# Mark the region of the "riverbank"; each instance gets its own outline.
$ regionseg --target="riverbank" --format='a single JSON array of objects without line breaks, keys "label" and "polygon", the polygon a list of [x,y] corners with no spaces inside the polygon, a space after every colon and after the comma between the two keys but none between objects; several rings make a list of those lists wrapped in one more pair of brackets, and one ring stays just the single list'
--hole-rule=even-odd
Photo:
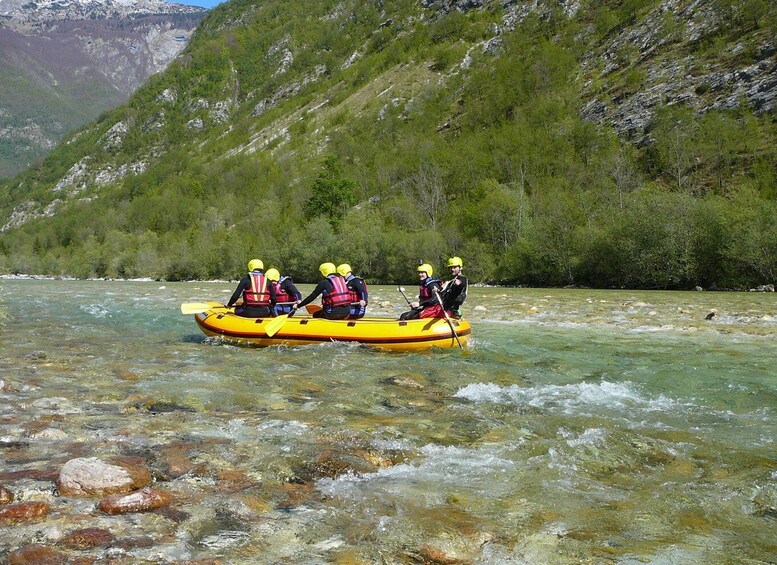
[{"label": "riverbank", "polygon": [[[533,288],[537,289],[546,288],[550,289],[555,288],[586,290],[619,290],[626,291],[630,290],[639,291],[652,290],[679,291],[740,292],[775,292],[775,284],[760,285],[756,288],[728,289],[704,289],[698,286],[693,289],[631,289],[627,288],[609,289],[602,289],[580,286],[569,285],[562,287],[532,287],[524,285],[505,285],[493,283],[471,282],[469,287],[478,288],[513,288],[517,289],[526,288]],[[132,279],[112,278],[90,278],[84,279],[67,276],[33,275],[26,274],[0,274],[0,280],[69,280],[133,282],[155,282],[164,283],[177,282],[200,283],[236,283],[237,279],[224,280],[218,279],[206,280],[173,281],[151,278],[136,278]],[[303,284],[316,284],[314,283],[299,283]],[[387,285],[392,283],[382,283]]]}]

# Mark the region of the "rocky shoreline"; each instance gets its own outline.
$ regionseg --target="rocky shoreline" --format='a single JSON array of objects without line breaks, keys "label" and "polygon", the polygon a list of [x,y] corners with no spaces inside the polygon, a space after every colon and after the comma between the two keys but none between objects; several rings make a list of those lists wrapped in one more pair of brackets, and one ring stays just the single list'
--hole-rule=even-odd
[{"label": "rocky shoreline", "polygon": [[[153,278],[137,278],[131,279],[109,278],[93,278],[85,279],[64,275],[53,276],[49,275],[14,274],[0,274],[0,280],[62,280],[79,281],[83,280],[94,281],[139,282],[156,282],[165,283],[176,282],[199,283],[214,283],[233,284],[237,279],[225,280],[221,279],[205,280],[169,281]],[[705,289],[698,286],[692,289],[684,289],[687,291],[734,292],[775,292],[775,284],[763,284],[753,288],[715,288]],[[472,288],[539,288],[520,284],[514,285],[478,282],[469,284]],[[567,289],[574,289],[591,290],[590,287],[570,285],[562,288]],[[666,289],[639,289],[620,288],[608,290],[668,290]],[[391,287],[391,283],[378,283],[383,284]],[[683,291],[683,289],[671,289]],[[545,288],[555,288],[553,287],[541,287]]]}]

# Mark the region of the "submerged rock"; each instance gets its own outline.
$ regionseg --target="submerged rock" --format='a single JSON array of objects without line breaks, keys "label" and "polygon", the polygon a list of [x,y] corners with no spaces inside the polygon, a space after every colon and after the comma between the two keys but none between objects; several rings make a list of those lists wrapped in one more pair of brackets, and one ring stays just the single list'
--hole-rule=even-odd
[{"label": "submerged rock", "polygon": [[110,495],[102,499],[98,505],[98,509],[108,514],[119,514],[126,513],[143,512],[160,508],[169,505],[173,499],[172,495],[168,492],[150,488],[144,488],[140,490],[129,494],[116,494]]},{"label": "submerged rock", "polygon": [[11,503],[14,499],[14,494],[8,489],[0,484],[0,504],[5,505]]},{"label": "submerged rock", "polygon": [[77,530],[71,532],[60,541],[61,545],[74,549],[87,549],[97,547],[105,547],[111,544],[115,537],[106,529],[100,528],[85,528]]},{"label": "submerged rock", "polygon": [[397,376],[388,377],[380,380],[381,384],[393,385],[402,388],[417,390],[423,390],[425,387],[420,383],[411,377],[402,375],[395,375]]},{"label": "submerged rock", "polygon": [[49,547],[37,544],[30,544],[22,547],[11,552],[8,556],[8,565],[24,565],[28,564],[43,565],[58,565],[68,562],[68,557],[63,553],[55,550]]},{"label": "submerged rock", "polygon": [[49,505],[44,502],[20,502],[3,506],[0,510],[0,522],[12,523],[29,520],[46,516],[50,510]]},{"label": "submerged rock", "polygon": [[187,412],[197,412],[194,408],[187,406],[178,404],[174,402],[164,401],[151,401],[153,402],[136,405],[136,409],[148,411],[153,414],[174,412],[178,411]]},{"label": "submerged rock", "polygon": [[57,479],[57,486],[62,496],[88,496],[92,495],[101,496],[117,493],[126,493],[148,485],[151,481],[151,473],[146,469],[138,466],[126,464],[114,465],[93,457],[91,458],[79,458],[68,461],[62,468]]}]

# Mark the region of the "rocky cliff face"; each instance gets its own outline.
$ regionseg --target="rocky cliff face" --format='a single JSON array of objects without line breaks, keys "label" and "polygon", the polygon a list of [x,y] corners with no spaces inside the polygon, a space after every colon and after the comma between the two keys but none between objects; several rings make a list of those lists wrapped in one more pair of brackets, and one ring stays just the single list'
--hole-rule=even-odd
[{"label": "rocky cliff face", "polygon": [[64,134],[95,118],[101,112],[124,102],[149,76],[162,70],[182,51],[205,12],[202,8],[169,3],[159,0],[53,0],[40,1],[4,0],[0,6],[0,73],[4,78],[0,87],[0,177],[10,176],[28,166],[57,144]]}]

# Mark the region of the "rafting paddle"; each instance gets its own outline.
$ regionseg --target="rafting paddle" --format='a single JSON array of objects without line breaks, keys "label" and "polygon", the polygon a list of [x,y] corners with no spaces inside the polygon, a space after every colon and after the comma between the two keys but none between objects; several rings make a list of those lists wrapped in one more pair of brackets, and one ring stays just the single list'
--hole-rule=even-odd
[{"label": "rafting paddle", "polygon": [[322,306],[314,304],[310,304],[305,307],[307,311],[311,316],[315,314],[317,312],[321,310],[322,310]]},{"label": "rafting paddle", "polygon": [[405,299],[408,304],[412,309],[412,304],[405,294],[404,292],[404,288],[400,287],[402,286],[397,285],[397,289],[402,295]]},{"label": "rafting paddle", "polygon": [[451,320],[444,308],[443,302],[437,289],[433,287],[433,292],[436,298],[446,320],[458,344],[460,349],[464,349],[461,343]]},{"label": "rafting paddle", "polygon": [[192,303],[181,303],[181,313],[185,315],[189,315],[204,312],[208,310],[215,309],[226,309],[226,307],[219,305],[215,305],[211,303],[194,302]]},{"label": "rafting paddle", "polygon": [[283,326],[289,317],[289,314],[286,314],[273,318],[268,322],[264,329],[267,336],[270,337],[274,336]]}]

